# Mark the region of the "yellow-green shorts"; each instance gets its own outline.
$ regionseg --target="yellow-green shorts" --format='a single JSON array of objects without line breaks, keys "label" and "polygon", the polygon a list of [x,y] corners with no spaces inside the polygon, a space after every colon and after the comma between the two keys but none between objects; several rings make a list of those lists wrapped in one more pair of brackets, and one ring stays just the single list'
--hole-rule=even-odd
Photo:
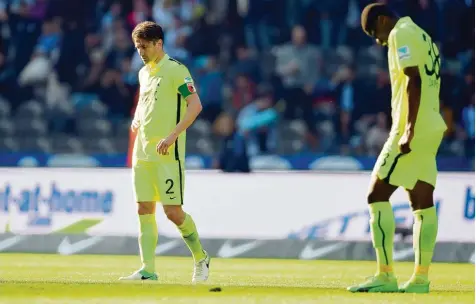
[{"label": "yellow-green shorts", "polygon": [[398,144],[399,137],[390,137],[385,144],[378,158],[373,170],[372,175],[392,185],[402,187],[411,191],[419,180],[430,184],[436,186],[437,172],[436,155],[444,134],[438,133],[419,137],[415,136],[412,140],[410,146],[411,152],[407,154],[402,154],[399,149]]},{"label": "yellow-green shorts", "polygon": [[181,161],[159,162],[153,162],[141,160],[137,160],[134,164],[132,170],[133,174],[133,185],[136,202],[160,202],[164,205],[183,205],[184,180],[184,170]]}]

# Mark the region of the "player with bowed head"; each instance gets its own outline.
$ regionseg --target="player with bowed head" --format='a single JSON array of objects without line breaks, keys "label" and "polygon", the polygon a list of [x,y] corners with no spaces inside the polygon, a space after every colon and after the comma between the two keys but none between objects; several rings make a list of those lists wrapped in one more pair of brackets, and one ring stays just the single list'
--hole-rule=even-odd
[{"label": "player with bowed head", "polygon": [[195,265],[192,280],[192,284],[208,280],[210,257],[202,247],[195,224],[191,216],[183,211],[184,173],[183,163],[185,156],[186,129],[193,123],[202,109],[202,105],[187,67],[167,55],[163,50],[164,36],[162,28],[154,22],[146,21],[137,25],[132,33],[132,40],[145,65],[139,72],[140,96],[131,127],[132,131],[137,133],[134,145],[132,166],[134,194],[137,203],[140,226],[139,244],[142,267],[131,275],[119,279],[124,280],[158,280],[155,265],[155,251],[158,239],[158,232],[156,220],[156,202],[161,202],[167,218],[176,225],[193,256]]},{"label": "player with bowed head", "polygon": [[[445,131],[447,127],[439,111],[440,72],[440,57],[438,49],[431,37],[408,17],[399,18],[386,4],[370,4],[362,11],[361,20],[363,31],[369,36],[376,40],[378,44],[388,47],[388,65],[392,88],[392,127],[388,139],[383,148],[374,168],[367,198],[370,215],[371,235],[377,258],[377,272],[365,282],[347,289],[353,292],[391,292],[428,293],[430,283],[428,275],[436,240],[438,224],[436,209],[433,202],[433,193],[437,177],[436,155]],[[414,215],[413,240],[415,255],[415,266],[413,276],[399,288],[393,269],[393,242],[395,230],[394,214],[389,199],[398,187],[404,188],[408,193]]]}]

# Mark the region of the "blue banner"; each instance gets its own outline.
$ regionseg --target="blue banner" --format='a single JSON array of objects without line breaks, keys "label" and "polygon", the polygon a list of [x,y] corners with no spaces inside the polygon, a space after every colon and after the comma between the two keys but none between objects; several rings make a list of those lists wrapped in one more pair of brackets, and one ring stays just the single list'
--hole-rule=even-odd
[{"label": "blue banner", "polygon": [[[299,154],[301,155],[284,156],[276,155],[258,156],[251,158],[250,162],[252,168],[256,169],[281,170],[342,170],[349,171],[372,170],[377,157],[359,157],[317,154]],[[38,154],[20,153],[0,153],[0,167],[125,167],[127,154],[101,155]],[[437,162],[439,171],[461,171],[465,172],[474,171],[474,160],[463,158],[465,157],[438,157]],[[209,156],[195,155],[188,155],[186,159],[186,167],[190,169],[208,169],[212,168],[213,158]]]}]

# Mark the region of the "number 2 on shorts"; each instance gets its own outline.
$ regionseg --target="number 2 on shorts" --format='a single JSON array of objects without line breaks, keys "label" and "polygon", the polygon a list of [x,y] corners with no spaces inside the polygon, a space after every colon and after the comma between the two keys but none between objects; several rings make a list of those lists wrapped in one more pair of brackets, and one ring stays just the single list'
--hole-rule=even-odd
[{"label": "number 2 on shorts", "polygon": [[168,188],[166,192],[166,194],[174,194],[174,191],[172,189],[174,185],[174,183],[172,179],[168,179],[164,182],[167,184]]}]

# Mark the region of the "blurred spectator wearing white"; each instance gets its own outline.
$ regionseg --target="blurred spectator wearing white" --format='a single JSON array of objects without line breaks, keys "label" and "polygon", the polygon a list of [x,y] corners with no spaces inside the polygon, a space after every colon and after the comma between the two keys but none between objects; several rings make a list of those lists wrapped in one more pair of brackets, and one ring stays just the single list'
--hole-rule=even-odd
[{"label": "blurred spectator wearing white", "polygon": [[19,82],[21,86],[33,85],[41,82],[45,82],[52,70],[52,67],[58,58],[59,44],[61,36],[60,22],[57,18],[43,23],[42,35],[39,38],[33,55],[30,61],[22,71],[19,77]]}]

